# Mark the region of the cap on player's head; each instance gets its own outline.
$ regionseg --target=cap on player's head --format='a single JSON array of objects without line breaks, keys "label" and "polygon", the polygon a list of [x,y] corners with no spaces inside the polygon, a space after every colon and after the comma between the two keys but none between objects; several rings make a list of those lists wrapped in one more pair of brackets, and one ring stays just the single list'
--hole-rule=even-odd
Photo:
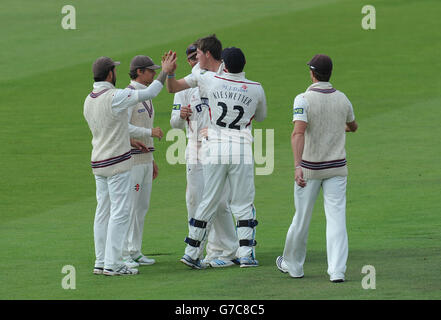
[{"label": "cap on player's head", "polygon": [[203,53],[210,52],[211,56],[216,60],[220,61],[221,59],[222,49],[222,45],[220,41],[216,36],[215,34],[209,36],[201,38],[197,40],[197,46]]},{"label": "cap on player's head", "polygon": [[196,58],[197,52],[197,46],[194,42],[187,47],[186,52],[187,59],[191,60]]},{"label": "cap on player's head", "polygon": [[92,66],[92,71],[94,76],[94,80],[97,81],[105,81],[109,73],[115,66],[120,65],[120,61],[113,61],[111,58],[103,56],[95,60],[95,61]]},{"label": "cap on player's head", "polygon": [[130,64],[130,71],[133,71],[139,69],[146,69],[155,70],[161,68],[158,64],[157,66],[150,57],[142,55],[136,55],[132,60]]},{"label": "cap on player's head", "polygon": [[222,58],[224,62],[226,69],[231,73],[238,73],[242,72],[246,63],[246,60],[244,55],[241,49],[234,47],[228,47],[230,48],[225,48],[222,53]]},{"label": "cap on player's head", "polygon": [[312,71],[316,79],[320,81],[329,81],[330,77],[331,77],[332,71],[333,66],[331,58],[329,56],[322,54],[316,54],[307,64]]}]

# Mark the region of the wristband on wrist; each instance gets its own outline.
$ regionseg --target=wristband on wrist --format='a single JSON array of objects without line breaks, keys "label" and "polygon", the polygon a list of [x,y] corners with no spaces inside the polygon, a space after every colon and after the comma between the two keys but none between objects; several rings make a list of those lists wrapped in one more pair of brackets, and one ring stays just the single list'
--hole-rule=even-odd
[{"label": "wristband on wrist", "polygon": [[302,168],[300,164],[299,166],[295,166],[295,169]]},{"label": "wristband on wrist", "polygon": [[169,74],[168,73],[167,78],[174,78],[175,76],[174,72],[173,74]]}]

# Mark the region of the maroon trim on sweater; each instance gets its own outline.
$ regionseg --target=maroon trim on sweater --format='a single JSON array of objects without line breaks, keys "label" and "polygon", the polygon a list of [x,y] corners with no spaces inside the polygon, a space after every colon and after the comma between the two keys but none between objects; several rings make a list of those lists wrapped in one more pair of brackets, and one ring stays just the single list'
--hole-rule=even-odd
[{"label": "maroon trim on sweater", "polygon": [[104,93],[110,89],[105,89],[97,93],[94,93],[93,90],[90,94],[91,99],[92,98],[96,98],[103,94]]},{"label": "maroon trim on sweater", "polygon": [[[148,113],[150,118],[152,118],[153,112],[153,106],[149,106],[144,100],[142,103],[144,107]],[[129,88],[135,90],[137,89],[131,85],[128,85],[127,88]]]},{"label": "maroon trim on sweater", "polygon": [[247,82],[235,80],[224,78],[217,76],[214,77],[220,79],[233,82],[238,83],[250,84],[257,85],[262,85],[259,83]]},{"label": "maroon trim on sweater", "polygon": [[335,88],[325,89],[315,88],[311,88],[308,90],[318,92],[326,94],[332,93],[336,91],[336,89]]},{"label": "maroon trim on sweater", "polygon": [[251,123],[254,118],[254,114],[250,119],[250,120],[246,126],[244,127],[248,127]]},{"label": "maroon trim on sweater", "polygon": [[313,162],[302,160],[301,162],[301,166],[306,169],[315,170],[320,170],[334,168],[342,167],[346,165],[347,163],[346,159],[345,158],[343,159],[336,160],[321,162]]},{"label": "maroon trim on sweater", "polygon": [[91,165],[93,169],[102,168],[110,166],[121,162],[127,160],[131,158],[131,151],[129,151],[119,156],[113,157],[108,159],[97,161],[91,161]]}]

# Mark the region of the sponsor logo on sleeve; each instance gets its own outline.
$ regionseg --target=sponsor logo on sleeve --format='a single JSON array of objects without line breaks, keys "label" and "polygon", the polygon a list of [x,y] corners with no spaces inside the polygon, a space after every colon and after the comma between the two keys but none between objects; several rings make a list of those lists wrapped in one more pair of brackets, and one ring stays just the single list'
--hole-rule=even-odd
[{"label": "sponsor logo on sleeve", "polygon": [[294,108],[294,115],[303,114],[304,112],[304,108]]}]

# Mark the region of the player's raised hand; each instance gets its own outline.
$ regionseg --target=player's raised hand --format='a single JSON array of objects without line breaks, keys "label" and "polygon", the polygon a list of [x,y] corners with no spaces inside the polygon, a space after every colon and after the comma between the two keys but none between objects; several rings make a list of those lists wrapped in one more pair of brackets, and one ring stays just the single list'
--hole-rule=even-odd
[{"label": "player's raised hand", "polygon": [[161,139],[163,137],[163,133],[160,127],[158,127],[150,129],[152,130],[152,137],[155,137]]},{"label": "player's raised hand", "polygon": [[174,53],[172,52],[174,51],[170,50],[166,52],[165,52],[162,57],[162,60],[160,61],[165,61],[165,60]]},{"label": "player's raised hand", "polygon": [[174,73],[175,70],[177,66],[176,63],[177,55],[176,57],[176,52],[172,52],[171,50],[167,53],[165,53],[162,59],[162,70],[167,73],[169,74]]},{"label": "player's raised hand", "polygon": [[180,110],[180,115],[181,119],[186,119],[192,115],[192,111],[190,105],[186,106],[182,106]]}]

